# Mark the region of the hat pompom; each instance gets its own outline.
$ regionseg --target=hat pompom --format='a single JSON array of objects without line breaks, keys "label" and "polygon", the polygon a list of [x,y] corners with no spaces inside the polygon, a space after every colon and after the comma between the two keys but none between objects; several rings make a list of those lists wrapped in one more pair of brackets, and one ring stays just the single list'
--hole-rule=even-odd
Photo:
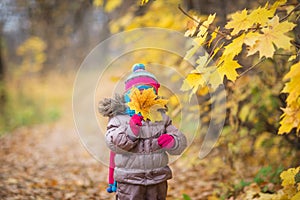
[{"label": "hat pompom", "polygon": [[145,68],[144,64],[139,64],[141,63],[133,65],[132,70],[133,72],[142,71],[140,70],[145,70]]}]

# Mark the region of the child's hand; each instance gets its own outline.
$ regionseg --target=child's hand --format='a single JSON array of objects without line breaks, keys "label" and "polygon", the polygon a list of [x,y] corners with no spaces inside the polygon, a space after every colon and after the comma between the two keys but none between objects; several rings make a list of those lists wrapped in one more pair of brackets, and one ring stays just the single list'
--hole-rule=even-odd
[{"label": "child's hand", "polygon": [[129,122],[130,127],[133,133],[137,136],[139,132],[140,128],[141,125],[142,127],[142,123],[143,117],[139,115],[135,114],[131,117],[131,118]]},{"label": "child's hand", "polygon": [[158,138],[158,142],[159,146],[166,149],[170,149],[174,146],[175,142],[174,137],[168,134],[164,134],[162,135]]}]

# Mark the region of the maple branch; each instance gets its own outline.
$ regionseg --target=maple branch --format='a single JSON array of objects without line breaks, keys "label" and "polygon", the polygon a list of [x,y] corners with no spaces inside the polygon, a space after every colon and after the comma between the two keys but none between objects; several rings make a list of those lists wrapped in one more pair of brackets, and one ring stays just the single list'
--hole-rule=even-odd
[{"label": "maple branch", "polygon": [[223,39],[224,39],[224,36],[223,36],[219,38],[214,45],[209,56],[210,57],[213,55],[214,51],[216,48],[219,42]]},{"label": "maple branch", "polygon": [[199,21],[190,15],[182,8],[180,4],[178,4],[178,9],[185,15],[197,23],[198,23],[198,27],[202,26],[208,29],[209,30],[210,30],[218,34],[223,36],[225,38],[229,35],[225,34],[222,32],[210,29],[210,28],[205,25],[204,25]]},{"label": "maple branch", "polygon": [[178,4],[178,9],[185,15],[194,21],[198,23],[200,23],[200,21],[199,21],[190,15],[184,10],[183,11],[183,7],[182,9],[180,4]]},{"label": "maple branch", "polygon": [[263,58],[258,62],[250,67],[248,69],[241,73],[237,79],[244,75],[255,67],[260,64],[266,60],[265,56],[264,58]]},{"label": "maple branch", "polygon": [[296,7],[292,10],[285,16],[281,19],[280,20],[279,22],[283,22],[284,21],[294,12],[300,7],[300,3],[296,6],[294,6]]}]

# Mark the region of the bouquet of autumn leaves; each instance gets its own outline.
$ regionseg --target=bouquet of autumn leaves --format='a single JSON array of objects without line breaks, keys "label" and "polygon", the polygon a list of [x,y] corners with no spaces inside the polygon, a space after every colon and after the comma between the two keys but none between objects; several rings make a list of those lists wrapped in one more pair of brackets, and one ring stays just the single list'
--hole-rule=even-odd
[{"label": "bouquet of autumn leaves", "polygon": [[135,114],[138,114],[142,116],[144,120],[149,120],[153,122],[157,121],[161,121],[163,119],[161,111],[166,109],[166,105],[169,101],[167,99],[163,99],[155,94],[154,90],[151,88],[143,90],[140,90],[136,88],[133,88],[130,92],[129,96],[131,100],[131,101],[127,103],[127,104],[130,109],[135,111]]}]

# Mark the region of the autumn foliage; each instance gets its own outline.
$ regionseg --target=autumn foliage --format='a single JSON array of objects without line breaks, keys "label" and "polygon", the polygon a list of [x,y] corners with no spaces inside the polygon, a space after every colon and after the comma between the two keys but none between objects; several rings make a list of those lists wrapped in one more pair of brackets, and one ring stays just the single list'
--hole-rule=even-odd
[{"label": "autumn foliage", "polygon": [[[6,102],[4,116],[0,118],[0,126],[7,133],[21,126],[52,122],[71,114],[71,94],[75,73],[85,56],[101,41],[115,34],[146,27],[156,27],[172,30],[194,42],[185,46],[188,50],[183,57],[162,50],[152,49],[140,49],[117,58],[103,74],[106,86],[99,84],[99,91],[107,96],[136,62],[150,66],[155,62],[174,70],[179,74],[156,70],[152,72],[166,79],[169,84],[178,86],[178,93],[161,86],[159,95],[166,96],[168,100],[160,98],[151,90],[131,91],[133,101],[128,106],[148,119],[154,121],[162,119],[159,110],[168,107],[168,114],[176,125],[180,120],[182,130],[192,142],[187,151],[171,165],[175,173],[169,185],[168,199],[251,200],[275,200],[300,199],[300,150],[300,100],[299,23],[300,5],[298,0],[242,1],[227,0],[219,1],[193,0],[139,0],[133,1],[112,0],[70,1],[30,1],[4,1],[16,5],[16,9],[9,11],[8,15],[14,15],[21,10],[25,10],[23,28],[27,26],[27,34],[9,35],[8,40],[3,39],[1,45],[5,63],[5,84],[0,83],[0,89],[5,88]],[[1,143],[4,149],[2,157],[2,185],[1,196],[14,198],[16,194],[22,198],[56,198],[61,199],[100,198],[107,199],[113,197],[105,193],[107,169],[89,161],[90,156],[83,150],[82,154],[78,152],[81,146],[72,142],[75,137],[67,124],[74,124],[72,119],[70,123],[60,122],[57,129],[43,130],[34,127],[21,129],[22,135],[12,135],[13,140],[6,140],[3,136]],[[199,150],[212,120],[218,122],[221,118],[226,119],[221,134],[212,151],[203,159],[199,159]],[[226,1],[226,16],[216,9],[210,13],[201,13],[199,8],[186,5],[189,1],[195,3],[202,1],[218,6]],[[225,107],[224,113],[211,117],[214,102]],[[164,36],[160,43],[173,45],[181,49],[183,44]],[[108,52],[118,53],[120,46],[107,44]],[[137,35],[123,42],[129,43],[139,37],[152,37],[147,35]],[[201,124],[196,131],[191,131],[198,120]],[[182,119],[180,113],[185,108],[187,115]],[[11,9],[4,2],[3,11]],[[151,105],[143,104],[147,99],[151,99]],[[16,23],[6,23],[5,28],[9,28],[9,24],[16,25]],[[105,96],[98,98],[96,93],[95,103]],[[184,106],[180,104],[181,100],[187,102]],[[95,139],[92,144],[98,147]],[[209,5],[200,5],[206,9]],[[197,64],[192,66],[189,61]],[[238,5],[228,5],[233,2]],[[14,41],[12,46],[8,41]]]},{"label": "autumn foliage", "polygon": [[[188,23],[188,29],[185,33],[185,37],[192,37],[196,43],[186,54],[185,59],[188,60],[196,56],[196,60],[197,66],[190,71],[183,83],[181,89],[190,93],[190,98],[194,95],[203,96],[218,89],[219,85],[224,84],[228,90],[233,90],[232,92],[240,95],[235,97],[241,99],[235,102],[244,102],[239,106],[232,104],[230,99],[234,96],[230,93],[229,98],[230,111],[229,120],[231,126],[230,130],[237,134],[237,130],[242,135],[241,131],[246,130],[242,127],[252,121],[259,125],[258,119],[261,114],[260,109],[268,112],[280,107],[280,103],[270,96],[276,94],[287,94],[284,107],[280,109],[284,112],[280,118],[280,122],[276,121],[276,117],[266,116],[268,123],[279,124],[275,130],[279,135],[292,133],[299,136],[300,126],[300,97],[299,82],[300,78],[299,51],[299,46],[295,41],[295,36],[292,31],[296,26],[297,14],[295,14],[299,5],[294,6],[287,4],[287,0],[281,0],[273,3],[269,3],[252,10],[244,9],[231,14],[225,26],[223,27],[216,27],[215,22],[217,18],[216,14],[209,15],[205,20],[200,16],[194,13],[189,13],[180,7],[179,8],[185,16],[191,20]],[[261,101],[255,102],[258,104],[264,104],[255,108],[252,104],[245,104],[252,96],[245,89],[253,89],[251,81],[247,77],[247,73],[260,65],[264,65],[277,68],[278,56],[284,61],[283,68],[289,70],[284,76],[279,72],[272,81],[281,81],[281,85],[281,89],[271,89],[273,94],[263,94],[265,103]],[[281,173],[282,185],[283,189],[273,194],[264,194],[259,186],[260,182],[255,181],[251,186],[247,187],[242,199],[298,199],[300,194],[299,185],[299,167],[289,169]],[[227,145],[233,154],[231,159],[237,159],[236,154],[240,154],[243,150],[247,154],[245,149],[241,149],[244,141],[243,137],[235,137],[228,135],[227,142],[237,142],[242,144],[239,148],[237,144]],[[259,147],[265,139],[269,137],[266,133],[260,133],[261,126],[253,125],[252,131],[261,136],[253,139],[254,143]],[[245,60],[250,58],[256,62],[249,66],[245,64]],[[201,47],[208,51],[199,56],[196,53]],[[252,81],[257,81],[256,84],[264,82],[263,78],[258,78],[252,77]],[[224,145],[221,140],[219,144],[220,148]],[[271,105],[267,103],[268,99],[272,101]],[[148,1],[140,1],[144,4]],[[249,153],[253,155],[249,148]],[[273,62],[274,66],[269,65]],[[282,86],[286,82],[284,88]],[[248,145],[247,142],[243,145]]]}]

